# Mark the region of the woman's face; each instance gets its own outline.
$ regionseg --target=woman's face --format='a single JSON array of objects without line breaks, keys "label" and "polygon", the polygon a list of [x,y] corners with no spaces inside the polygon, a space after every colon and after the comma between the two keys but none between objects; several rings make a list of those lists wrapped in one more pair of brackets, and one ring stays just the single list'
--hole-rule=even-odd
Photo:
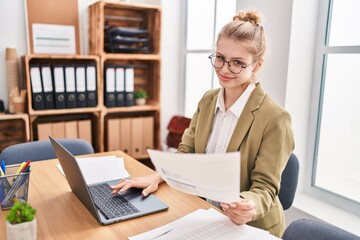
[{"label": "woman's face", "polygon": [[229,66],[227,62],[225,62],[222,68],[215,68],[215,71],[218,77],[220,85],[227,90],[239,90],[242,92],[249,84],[252,80],[253,73],[258,67],[258,62],[254,62],[252,54],[247,51],[245,47],[246,42],[242,42],[238,41],[225,37],[221,37],[217,43],[217,50],[215,54],[218,58],[227,61],[233,61],[229,64],[232,65],[231,70],[235,69],[235,70],[242,66],[247,66],[246,68],[242,68],[240,73],[236,74],[229,70]]}]

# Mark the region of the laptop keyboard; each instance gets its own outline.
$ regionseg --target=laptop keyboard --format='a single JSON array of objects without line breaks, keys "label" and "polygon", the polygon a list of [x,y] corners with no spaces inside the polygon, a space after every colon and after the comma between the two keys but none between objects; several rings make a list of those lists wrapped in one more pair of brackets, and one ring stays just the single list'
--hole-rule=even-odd
[{"label": "laptop keyboard", "polygon": [[123,197],[119,195],[113,196],[109,184],[105,183],[101,183],[89,186],[89,190],[93,198],[95,204],[102,212],[108,219],[124,216],[139,212],[140,211]]}]

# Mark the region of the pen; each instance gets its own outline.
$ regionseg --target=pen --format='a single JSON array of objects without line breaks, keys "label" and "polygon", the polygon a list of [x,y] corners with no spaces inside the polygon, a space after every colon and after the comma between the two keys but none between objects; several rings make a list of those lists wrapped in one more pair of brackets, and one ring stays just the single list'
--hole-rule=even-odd
[{"label": "pen", "polygon": [[24,166],[21,171],[21,173],[24,173],[27,168],[29,165],[31,161],[29,159]]},{"label": "pen", "polygon": [[6,169],[5,162],[3,159],[1,162],[1,168],[4,174],[6,174]]},{"label": "pen", "polygon": [[1,176],[5,176],[5,174],[2,169],[1,167],[0,170],[0,174]]},{"label": "pen", "polygon": [[21,163],[21,164],[17,170],[16,174],[19,174],[22,169],[26,163],[27,162],[25,162]]}]

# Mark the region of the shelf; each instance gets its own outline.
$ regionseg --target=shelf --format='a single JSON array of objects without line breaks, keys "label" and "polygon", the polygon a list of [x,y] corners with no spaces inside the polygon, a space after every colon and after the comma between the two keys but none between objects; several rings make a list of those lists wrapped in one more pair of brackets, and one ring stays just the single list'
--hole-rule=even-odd
[{"label": "shelf", "polygon": [[124,113],[149,112],[153,112],[158,111],[160,110],[160,106],[157,104],[155,105],[148,104],[140,106],[121,107],[107,108],[102,111],[106,114],[109,113]]},{"label": "shelf", "polygon": [[119,27],[143,30],[147,31],[147,52],[139,52],[145,54],[159,54],[160,50],[160,40],[161,18],[161,9],[159,6],[142,4],[124,3],[114,3],[99,1],[90,6],[89,7],[89,44],[90,48],[89,50],[90,54],[99,54],[101,55],[112,52],[105,51],[105,26],[110,27]]},{"label": "shelf", "polygon": [[160,55],[158,54],[132,54],[114,53],[107,53],[106,55],[102,55],[104,61],[111,59],[114,60],[145,60],[160,61]]},{"label": "shelf", "polygon": [[8,146],[15,144],[29,141],[30,139],[29,118],[27,114],[0,114],[0,151]]},{"label": "shelf", "polygon": [[[139,119],[148,119],[140,125],[143,130],[148,132],[146,136],[152,136],[147,139],[137,127],[132,128],[134,132],[130,135],[132,139],[140,138],[144,140],[143,146],[150,146],[146,143],[151,143],[151,148],[161,149],[160,118],[161,113],[160,104],[161,69],[160,41],[161,17],[161,8],[154,5],[99,1],[89,7],[89,51],[91,55],[52,55],[48,54],[36,55],[27,55],[22,58],[25,86],[28,93],[26,107],[30,137],[30,140],[38,140],[38,124],[45,124],[40,127],[57,126],[56,123],[67,124],[72,121],[79,121],[85,119],[91,119],[92,143],[96,152],[108,151],[112,141],[107,138],[109,132],[117,132],[108,127],[110,119],[130,119],[135,125]],[[34,109],[32,105],[32,91],[30,73],[30,66],[33,64],[41,66],[47,64],[51,66],[55,66],[96,64],[97,103],[95,107],[52,109]],[[125,69],[130,68],[134,71],[134,91],[141,89],[147,91],[148,97],[146,105],[139,105],[109,108],[104,105],[104,89],[106,81],[104,71],[106,65],[110,65]],[[147,43],[148,52],[118,53],[111,53],[105,52],[105,41],[104,36],[105,23],[112,26],[121,33],[126,32],[147,33],[146,37],[122,39],[122,43]],[[148,155],[144,149],[139,152],[132,148],[133,157],[140,159],[149,159]],[[145,126],[151,125],[152,129]]]},{"label": "shelf", "polygon": [[94,108],[78,108],[60,109],[53,109],[41,110],[31,111],[29,112],[31,116],[42,116],[57,115],[72,114],[89,113],[100,112],[102,108],[100,107],[96,107]]}]

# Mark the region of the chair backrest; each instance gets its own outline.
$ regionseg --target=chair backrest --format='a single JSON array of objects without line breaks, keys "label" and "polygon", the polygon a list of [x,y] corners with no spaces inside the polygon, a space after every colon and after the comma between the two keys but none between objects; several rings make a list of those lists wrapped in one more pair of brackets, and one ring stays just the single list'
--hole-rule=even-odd
[{"label": "chair backrest", "polygon": [[304,240],[308,239],[319,240],[360,240],[360,237],[354,235],[348,232],[333,225],[326,223],[318,221],[307,219],[300,219],[294,221],[287,227],[283,236],[283,240]]},{"label": "chair backrest", "polygon": [[291,207],[292,204],[294,199],[298,181],[299,169],[299,164],[298,159],[294,153],[291,153],[290,157],[284,170],[282,174],[281,181],[281,185],[279,194],[279,198],[284,210],[286,210]]},{"label": "chair backrest", "polygon": [[183,116],[177,115],[172,117],[167,127],[168,131],[168,136],[167,134],[166,141],[167,147],[173,148],[177,149],[181,141],[182,136],[185,129],[189,126],[191,119]]},{"label": "chair backrest", "polygon": [[[6,164],[13,164],[20,163],[27,160],[36,161],[56,158],[56,155],[53,149],[49,140],[45,140],[41,141],[37,141],[29,142],[18,144],[13,145],[6,148],[0,153],[0,160],[4,160]],[[93,154],[94,150],[91,144],[84,140],[78,139],[57,139],[66,149],[74,155]]]}]

